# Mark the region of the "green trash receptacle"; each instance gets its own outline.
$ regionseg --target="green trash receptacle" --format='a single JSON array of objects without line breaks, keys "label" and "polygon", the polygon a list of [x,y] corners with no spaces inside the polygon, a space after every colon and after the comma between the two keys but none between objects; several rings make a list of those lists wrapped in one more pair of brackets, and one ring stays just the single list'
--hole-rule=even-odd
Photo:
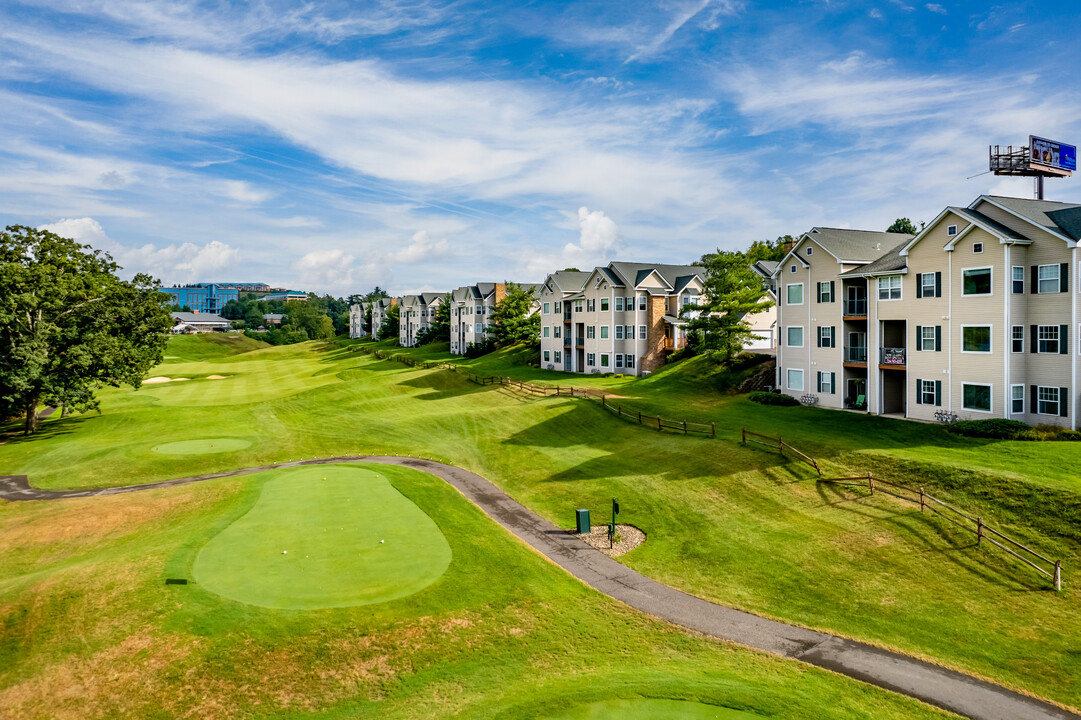
[{"label": "green trash receptacle", "polygon": [[576,528],[578,534],[589,534],[591,530],[590,515],[590,511],[587,509],[576,509]]}]

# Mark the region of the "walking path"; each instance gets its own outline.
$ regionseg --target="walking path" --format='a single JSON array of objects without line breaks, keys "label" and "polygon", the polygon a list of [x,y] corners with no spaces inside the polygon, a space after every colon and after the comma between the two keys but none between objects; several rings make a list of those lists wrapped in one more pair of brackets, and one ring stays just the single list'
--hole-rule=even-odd
[{"label": "walking path", "polygon": [[210,479],[235,476],[283,467],[361,461],[413,467],[445,480],[502,526],[591,587],[645,613],[710,636],[795,659],[891,690],[976,720],[1076,720],[1080,717],[1053,705],[979,679],[871,645],[767,619],[703,600],[652,580],[611,559],[522,506],[489,481],[470,471],[426,459],[379,456],[347,456],[268,465],[141,485],[85,490],[42,490],[31,487],[26,476],[0,476],[0,498],[11,500],[45,500],[119,494],[153,488],[171,487]]}]

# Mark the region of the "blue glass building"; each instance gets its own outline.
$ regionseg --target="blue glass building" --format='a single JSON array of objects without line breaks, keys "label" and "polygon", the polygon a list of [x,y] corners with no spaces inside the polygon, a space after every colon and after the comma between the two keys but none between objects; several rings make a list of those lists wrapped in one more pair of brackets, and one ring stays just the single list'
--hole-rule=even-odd
[{"label": "blue glass building", "polygon": [[175,305],[182,308],[189,307],[193,312],[202,313],[219,313],[229,301],[239,299],[239,290],[235,287],[227,287],[213,283],[206,283],[193,286],[183,287],[161,288],[160,291],[173,296]]}]

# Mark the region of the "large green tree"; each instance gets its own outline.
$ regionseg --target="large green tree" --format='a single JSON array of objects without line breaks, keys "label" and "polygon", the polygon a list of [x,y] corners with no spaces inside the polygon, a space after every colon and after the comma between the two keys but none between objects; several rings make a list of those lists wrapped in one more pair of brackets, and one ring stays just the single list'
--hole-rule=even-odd
[{"label": "large green tree", "polygon": [[80,411],[98,408],[94,390],[106,385],[139,387],[148,370],[161,361],[171,326],[170,297],[158,291],[159,283],[144,273],[124,282],[115,275],[119,268],[108,254],[47,231],[21,226],[8,226],[0,235],[0,416],[26,415],[25,434],[32,434],[38,427],[38,408],[44,404]]},{"label": "large green tree", "polygon": [[378,332],[378,337],[384,340],[389,339],[397,339],[400,335],[400,305],[394,304],[387,309]]},{"label": "large green tree", "polygon": [[919,230],[913,222],[908,217],[901,217],[903,218],[898,218],[887,228],[886,232],[897,233],[903,233],[913,235],[919,234]]},{"label": "large green tree", "polygon": [[327,339],[334,336],[334,324],[316,298],[305,301],[291,301],[286,304],[281,330],[286,333],[293,332],[303,332],[310,340]]},{"label": "large green tree", "polygon": [[534,310],[535,299],[532,293],[523,286],[513,283],[506,283],[506,296],[495,304],[491,317],[490,334],[500,346],[521,343],[537,344],[540,339],[541,317]]},{"label": "large green tree", "polygon": [[764,241],[754,240],[745,254],[746,260],[752,264],[758,261],[779,261],[783,259],[785,252],[786,244],[794,241],[793,236],[790,235],[778,236],[774,241]]},{"label": "large green tree", "polygon": [[689,316],[688,330],[701,339],[701,347],[719,354],[725,361],[741,351],[753,336],[746,316],[767,310],[773,303],[763,285],[762,278],[752,269],[745,255],[738,252],[720,250],[704,258],[706,273],[701,304],[686,307],[683,312]]}]

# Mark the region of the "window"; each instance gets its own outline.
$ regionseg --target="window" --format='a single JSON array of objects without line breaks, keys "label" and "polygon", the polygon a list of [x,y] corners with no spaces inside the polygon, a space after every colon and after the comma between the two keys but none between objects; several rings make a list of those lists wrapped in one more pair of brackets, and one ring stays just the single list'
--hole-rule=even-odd
[{"label": "window", "polygon": [[992,401],[992,389],[990,385],[982,384],[970,384],[962,383],[963,407],[966,410],[970,410],[982,412],[990,412]]},{"label": "window", "polygon": [[548,302],[544,302],[543,305],[543,314],[549,314],[550,312],[550,303]]},{"label": "window", "polygon": [[587,311],[592,312],[596,311],[596,299],[588,299],[587,302]]},{"label": "window", "polygon": [[1014,325],[1011,329],[1011,350],[1015,353],[1024,353],[1024,326]]},{"label": "window", "polygon": [[558,326],[554,326],[553,330],[553,334],[554,338],[560,338],[561,336],[561,327],[557,325]]},{"label": "window", "polygon": [[603,324],[600,328],[600,339],[609,339],[609,326]]},{"label": "window", "polygon": [[803,326],[789,326],[787,329],[787,346],[792,347],[803,347]]},{"label": "window", "polygon": [[549,338],[550,336],[550,330],[549,326],[544,326],[543,329],[543,338]]},{"label": "window", "polygon": [[887,277],[882,277],[878,279],[878,300],[898,300],[902,298],[901,287],[901,276],[889,276]]},{"label": "window", "polygon": [[936,273],[923,273],[918,276],[918,280],[920,291],[919,296],[923,298],[930,298],[937,297]]},{"label": "window", "polygon": [[601,354],[600,358],[601,360],[601,367],[609,367],[609,354]]},{"label": "window", "polygon": [[646,333],[647,325],[640,325],[638,328],[638,337],[642,339],[646,339]]},{"label": "window", "polygon": [[623,311],[623,297],[615,297],[615,302],[614,311]]},{"label": "window", "polygon": [[561,302],[558,301],[554,303],[554,312],[556,313],[560,313],[561,311]]},{"label": "window", "polygon": [[987,353],[991,352],[991,326],[962,326],[962,352],[976,352]]},{"label": "window", "polygon": [[638,309],[642,311],[647,310],[647,296],[642,294],[639,298]]},{"label": "window", "polygon": [[1012,292],[1015,294],[1024,294],[1024,270],[1023,266],[1012,266]]},{"label": "window", "polygon": [[792,273],[796,273],[797,271],[797,267],[794,263],[792,266],[791,264],[790,271]]},{"label": "window", "polygon": [[595,353],[587,353],[587,366],[591,367],[595,366]]},{"label": "window", "polygon": [[615,367],[621,369],[623,366],[623,354],[617,353],[615,356]]},{"label": "window", "polygon": [[919,404],[938,405],[936,394],[936,383],[932,380],[919,380],[917,391],[919,394]]},{"label": "window", "polygon": [[802,369],[788,369],[786,372],[786,384],[788,389],[791,390],[804,391],[804,375]]},{"label": "window", "polygon": [[818,301],[821,303],[825,303],[834,302],[834,281],[818,282]]},{"label": "window", "polygon": [[557,363],[561,362],[561,352],[559,351],[554,351],[554,362]]},{"label": "window", "polygon": [[483,315],[484,313],[484,307],[482,306],[475,306],[475,311],[477,315]]},{"label": "window", "polygon": [[595,326],[589,325],[591,326],[586,326],[586,339],[595,339]]},{"label": "window", "polygon": [[818,392],[825,394],[835,394],[835,373],[831,372],[818,372]]},{"label": "window", "polygon": [[957,226],[955,225],[952,225],[948,226],[947,231],[948,236],[953,236],[957,234]]},{"label": "window", "polygon": [[974,242],[972,248],[973,254],[981,254],[983,251],[983,242]]},{"label": "window", "polygon": [[550,360],[550,351],[546,350],[543,353],[543,361],[545,362],[549,362]]},{"label": "window", "polygon": [[627,368],[634,369],[635,363],[634,356],[628,353],[625,357],[625,364]]},{"label": "window", "polygon": [[825,348],[830,348],[835,347],[834,336],[834,327],[831,326],[827,327],[821,326],[818,329],[818,347]]},{"label": "window", "polygon": [[601,311],[609,311],[609,298],[600,298],[600,307]]},{"label": "window", "polygon": [[1060,388],[1056,387],[1047,387],[1041,386],[1037,388],[1037,414],[1052,415],[1058,416],[1060,413],[1059,409],[1060,399]]},{"label": "window", "polygon": [[918,347],[919,351],[934,351],[938,349],[939,326],[921,326],[919,330]]},{"label": "window", "polygon": [[797,283],[795,284],[788,284],[786,287],[786,304],[791,305],[803,305],[803,283]]},{"label": "window", "polygon": [[813,253],[813,247],[809,246],[806,249],[806,255],[810,257]]},{"label": "window", "polygon": [[1060,291],[1060,281],[1059,277],[1060,266],[1056,264],[1038,266],[1038,288],[1037,292],[1041,294],[1046,293],[1055,293]]},{"label": "window", "polygon": [[634,339],[635,336],[634,327],[633,325],[629,325],[625,327],[625,338],[629,340],[630,339]]},{"label": "window", "polygon": [[615,339],[623,339],[624,335],[624,326],[620,325],[615,325]]},{"label": "window", "polygon": [[1016,384],[1011,386],[1011,413],[1016,414],[1024,414],[1024,385]]},{"label": "window", "polygon": [[976,268],[962,270],[963,278],[963,295],[968,296],[976,295],[983,296],[992,294],[992,268]]},{"label": "window", "polygon": [[697,297],[689,294],[684,294],[682,297],[682,306],[686,307],[690,305],[697,304]]},{"label": "window", "polygon": [[574,312],[579,313],[583,312],[583,300],[577,300],[574,304]]},{"label": "window", "polygon": [[1058,354],[1060,351],[1060,327],[1056,325],[1049,325],[1047,326],[1038,326],[1037,339],[1037,353]]},{"label": "window", "polygon": [[634,297],[627,297],[625,300],[625,310],[629,312],[634,310]]}]

